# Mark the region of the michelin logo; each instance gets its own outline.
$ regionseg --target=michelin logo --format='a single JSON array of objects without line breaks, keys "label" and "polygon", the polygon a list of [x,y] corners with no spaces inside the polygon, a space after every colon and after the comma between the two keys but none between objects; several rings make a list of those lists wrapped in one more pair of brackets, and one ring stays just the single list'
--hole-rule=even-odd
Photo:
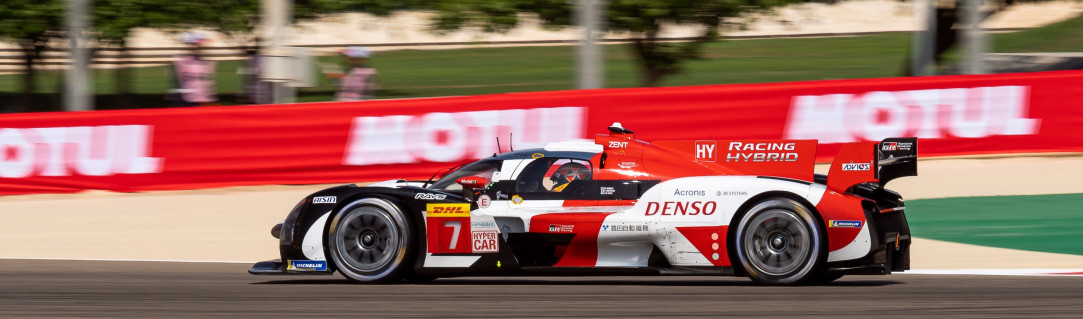
[{"label": "michelin logo", "polygon": [[856,220],[830,220],[830,227],[837,228],[858,228],[862,227],[862,221]]},{"label": "michelin logo", "polygon": [[326,261],[310,260],[289,260],[287,270],[296,271],[327,271],[327,265]]}]

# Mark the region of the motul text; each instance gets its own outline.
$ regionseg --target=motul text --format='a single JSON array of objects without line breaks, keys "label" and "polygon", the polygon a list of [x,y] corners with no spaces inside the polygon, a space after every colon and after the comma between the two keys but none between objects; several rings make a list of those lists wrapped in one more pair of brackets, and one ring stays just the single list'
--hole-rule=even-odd
[{"label": "motul text", "polygon": [[924,139],[942,138],[948,136],[967,138],[979,138],[1000,135],[1029,135],[1038,133],[1040,121],[1026,117],[1028,106],[1028,86],[997,86],[989,87],[939,89],[904,91],[872,91],[860,95],[848,94],[839,94],[796,96],[791,106],[784,139],[818,139],[820,143],[839,143],[859,141],[876,141],[895,136],[913,136]]},{"label": "motul text", "polygon": [[163,159],[149,156],[152,127],[144,125],[121,125],[117,126],[96,126],[33,128],[0,128],[0,178],[25,178],[33,176],[70,176],[74,175],[97,176],[106,176],[118,174],[144,174],[161,172]]},{"label": "motul text", "polygon": [[583,138],[585,123],[585,107],[558,107],[554,108],[520,109],[452,113],[430,113],[416,116],[402,115],[378,117],[356,117],[353,122],[345,154],[344,165],[363,165],[431,162],[454,162],[472,159],[480,159],[505,150],[497,150],[497,138],[501,138],[503,147],[513,146],[517,149],[544,147],[545,143]]}]

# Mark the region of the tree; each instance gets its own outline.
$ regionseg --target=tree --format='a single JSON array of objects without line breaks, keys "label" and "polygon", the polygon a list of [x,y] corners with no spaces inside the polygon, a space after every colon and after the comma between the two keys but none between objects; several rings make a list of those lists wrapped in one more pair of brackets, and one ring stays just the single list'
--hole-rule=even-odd
[{"label": "tree", "polygon": [[[638,59],[642,73],[644,86],[657,86],[664,77],[680,73],[683,61],[698,58],[703,44],[717,39],[719,27],[724,18],[735,17],[747,12],[767,9],[797,1],[793,0],[608,0],[604,28],[609,31],[626,32],[632,36],[631,48]],[[502,32],[515,27],[520,21],[519,13],[531,13],[537,15],[544,27],[565,27],[573,24],[573,0],[435,0],[437,14],[433,20],[433,28],[438,31],[451,31],[466,27],[477,27],[488,32]],[[677,42],[664,41],[658,36],[666,24],[692,25],[699,26],[702,32],[687,41]]]},{"label": "tree", "polygon": [[48,46],[49,42],[62,37],[64,29],[63,17],[64,9],[63,2],[56,0],[5,0],[0,2],[0,36],[14,41],[21,49],[23,56],[23,76],[21,89],[23,96],[24,107],[29,107],[32,102],[32,95],[35,90],[35,74],[34,63],[41,59],[43,53]]},{"label": "tree", "polygon": [[[140,0],[94,0],[92,14],[92,36],[96,37],[96,49],[113,48],[117,49],[117,57],[122,61],[126,61],[129,56],[127,38],[133,29],[141,27],[153,28],[172,27],[185,22],[183,18],[190,7],[182,1]],[[131,81],[131,70],[126,65],[120,64],[113,70],[115,87],[116,92],[124,97],[117,103],[128,103],[127,95],[130,91]]]}]

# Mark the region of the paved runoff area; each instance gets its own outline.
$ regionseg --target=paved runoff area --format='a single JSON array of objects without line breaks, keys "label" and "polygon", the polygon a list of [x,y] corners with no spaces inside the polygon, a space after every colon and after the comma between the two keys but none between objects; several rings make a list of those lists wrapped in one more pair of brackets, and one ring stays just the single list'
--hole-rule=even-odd
[{"label": "paved runoff area", "polygon": [[944,275],[847,276],[826,286],[776,287],[755,286],[748,278],[726,277],[532,277],[528,278],[480,277],[439,279],[424,284],[354,285],[337,276],[276,277],[247,275],[247,264],[76,261],[0,260],[0,317],[13,318],[49,317],[110,318],[206,318],[210,317],[281,318],[365,317],[378,318],[553,318],[581,317],[658,318],[778,317],[850,318],[911,317],[959,318],[1078,318],[1083,311],[1083,277],[1047,277]]}]

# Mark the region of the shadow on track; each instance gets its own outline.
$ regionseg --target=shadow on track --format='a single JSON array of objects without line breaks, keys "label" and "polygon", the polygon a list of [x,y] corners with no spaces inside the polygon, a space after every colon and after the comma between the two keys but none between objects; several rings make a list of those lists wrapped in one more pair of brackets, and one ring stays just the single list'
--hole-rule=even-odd
[{"label": "shadow on track", "polygon": [[[714,278],[702,281],[680,280],[624,280],[617,278],[611,280],[589,279],[584,280],[566,279],[546,279],[541,278],[537,279],[532,278],[520,279],[496,278],[445,278],[422,282],[412,282],[404,281],[385,285],[419,285],[438,286],[455,285],[478,286],[600,286],[604,285],[613,286],[671,286],[676,287],[713,286],[754,287],[771,287],[759,285],[749,280],[738,277]],[[250,283],[254,285],[361,285],[342,279],[329,279],[324,280],[312,279],[284,280],[275,280]],[[826,284],[812,286],[827,287],[872,287],[904,284],[903,282],[886,280],[841,280]]]}]

